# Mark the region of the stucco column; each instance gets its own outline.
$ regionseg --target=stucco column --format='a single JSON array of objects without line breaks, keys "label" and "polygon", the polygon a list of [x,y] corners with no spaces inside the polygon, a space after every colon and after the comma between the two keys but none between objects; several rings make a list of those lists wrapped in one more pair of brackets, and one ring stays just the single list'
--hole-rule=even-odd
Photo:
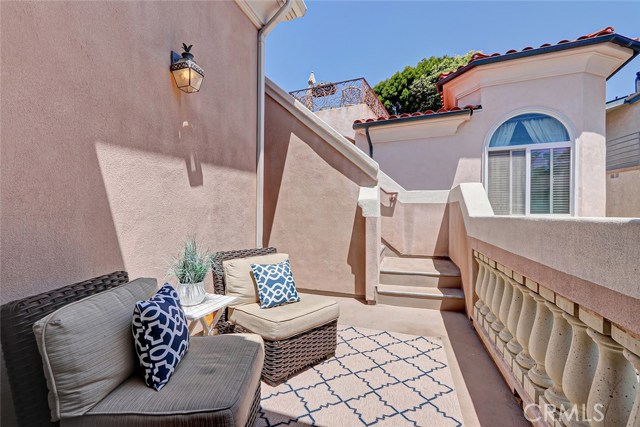
[{"label": "stucco column", "polygon": [[381,234],[381,220],[379,216],[364,216],[365,224],[365,297],[369,304],[375,303],[375,290],[379,282],[380,270]]},{"label": "stucco column", "polygon": [[580,92],[582,98],[573,105],[579,110],[579,119],[575,123],[577,130],[573,154],[574,164],[579,165],[574,171],[575,198],[576,204],[574,211],[577,216],[591,216],[602,217],[606,215],[606,114],[604,106],[606,101],[606,77],[589,73],[583,73],[579,79],[583,80]]},{"label": "stucco column", "polygon": [[562,412],[561,418],[564,424],[569,427],[585,427],[589,425],[586,421],[586,406],[598,359],[598,350],[596,345],[587,333],[587,326],[574,316],[563,312],[563,316],[571,326],[572,334],[571,344],[563,374],[562,384],[564,393],[572,404],[571,407]]},{"label": "stucco column", "polygon": [[637,382],[635,370],[629,361],[623,356],[623,347],[607,336],[601,334],[589,328],[586,333],[594,340],[598,347],[599,353],[598,361],[587,403],[587,413],[592,427],[626,426],[629,419],[636,394]]},{"label": "stucco column", "polygon": [[[531,291],[524,286],[519,285],[518,288],[522,294],[523,299],[521,312],[516,331],[516,338],[522,349],[516,357],[517,364],[522,370],[527,371],[535,365],[535,361],[531,357],[529,351],[529,341],[536,314],[536,303],[531,295]],[[518,379],[522,382],[522,378]]]},{"label": "stucco column", "polygon": [[547,373],[553,382],[553,385],[544,392],[544,397],[547,402],[553,405],[559,410],[564,407],[565,409],[569,408],[570,403],[563,390],[562,383],[563,375],[571,344],[571,328],[569,324],[563,316],[563,311],[553,304],[547,301],[546,304],[553,316],[553,325],[545,359],[545,366]]},{"label": "stucco column", "polygon": [[507,324],[507,328],[512,337],[507,344],[507,349],[513,358],[522,351],[522,347],[518,342],[516,335],[519,321],[521,314],[523,298],[519,285],[514,282],[511,282],[513,288],[512,297],[509,310],[509,314]]},{"label": "stucco column", "polygon": [[[505,344],[513,337],[506,327],[508,321],[509,307],[512,300],[513,290],[513,286],[509,279],[505,276],[501,274],[503,285],[503,294],[498,315],[499,329],[493,329],[500,333],[498,337],[501,342]],[[503,349],[504,345],[498,345],[499,349]],[[496,322],[491,326],[493,327]]]},{"label": "stucco column", "polygon": [[[627,423],[626,427],[636,427],[640,426],[640,389],[636,383],[635,398],[634,402],[629,419]],[[623,352],[623,354],[632,365],[636,371],[636,373],[640,372],[640,357],[626,349]]]}]

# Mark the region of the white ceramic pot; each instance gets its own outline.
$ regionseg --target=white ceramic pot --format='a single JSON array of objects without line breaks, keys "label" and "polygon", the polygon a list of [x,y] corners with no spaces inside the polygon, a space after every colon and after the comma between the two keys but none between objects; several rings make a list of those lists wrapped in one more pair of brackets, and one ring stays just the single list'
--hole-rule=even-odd
[{"label": "white ceramic pot", "polygon": [[206,296],[206,294],[204,286],[204,282],[200,282],[195,284],[187,283],[188,284],[179,283],[176,290],[180,299],[181,304],[184,306],[194,306],[199,304],[203,302]]}]

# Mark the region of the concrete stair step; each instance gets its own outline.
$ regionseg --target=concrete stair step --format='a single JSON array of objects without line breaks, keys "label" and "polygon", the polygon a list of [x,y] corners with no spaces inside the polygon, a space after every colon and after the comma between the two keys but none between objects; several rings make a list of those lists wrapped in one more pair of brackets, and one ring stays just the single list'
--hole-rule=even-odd
[{"label": "concrete stair step", "polygon": [[380,270],[380,282],[391,285],[422,287],[439,288],[461,288],[461,278],[460,271],[456,265],[450,260],[446,258],[437,258],[415,257],[411,258],[403,257],[386,257],[381,261]]},{"label": "concrete stair step", "polygon": [[377,303],[397,306],[421,308],[444,311],[464,311],[465,302],[464,297],[464,293],[461,289],[449,288],[440,289],[436,288],[392,285],[380,283],[376,289],[376,299]]}]

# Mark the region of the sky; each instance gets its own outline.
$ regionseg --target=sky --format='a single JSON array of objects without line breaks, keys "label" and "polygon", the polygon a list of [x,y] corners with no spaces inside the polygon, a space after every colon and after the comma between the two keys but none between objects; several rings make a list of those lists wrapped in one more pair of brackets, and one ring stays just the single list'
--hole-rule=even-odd
[{"label": "sky", "polygon": [[[372,86],[408,65],[414,65],[424,57],[467,53],[471,50],[493,53],[550,43],[554,44],[563,39],[573,39],[608,26],[614,27],[617,33],[629,37],[640,37],[640,1],[611,2],[579,1],[560,2],[556,1],[527,2],[523,1],[465,2],[457,1],[351,1],[306,0],[308,10],[303,18],[281,23],[267,36],[266,75],[288,91],[305,88],[310,71],[314,71],[318,82],[336,82],[364,76]],[[640,56],[636,58],[607,81],[607,100],[634,92],[635,75],[640,69]]]}]

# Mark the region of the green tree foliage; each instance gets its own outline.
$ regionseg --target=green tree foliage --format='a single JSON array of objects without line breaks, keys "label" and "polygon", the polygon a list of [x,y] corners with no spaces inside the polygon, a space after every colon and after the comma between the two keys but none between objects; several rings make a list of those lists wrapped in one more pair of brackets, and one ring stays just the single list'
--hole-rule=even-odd
[{"label": "green tree foliage", "polygon": [[440,97],[436,89],[437,80],[441,73],[456,70],[459,66],[467,64],[474,52],[472,51],[465,55],[445,56],[437,57],[433,56],[422,60],[414,67],[408,66],[387,79],[375,85],[374,90],[384,105],[391,114],[413,113],[417,111],[436,110],[442,107]]}]

